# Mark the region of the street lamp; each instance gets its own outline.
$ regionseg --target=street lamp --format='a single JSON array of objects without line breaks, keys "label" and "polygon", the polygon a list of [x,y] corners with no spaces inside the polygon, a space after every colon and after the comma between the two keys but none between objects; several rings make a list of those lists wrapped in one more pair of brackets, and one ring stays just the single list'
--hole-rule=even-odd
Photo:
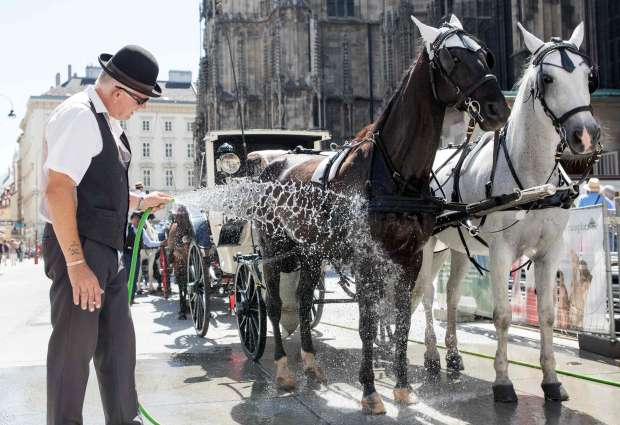
[{"label": "street lamp", "polygon": [[3,94],[0,94],[0,97],[2,97],[6,99],[9,102],[10,106],[10,110],[7,116],[9,118],[15,118],[16,116],[15,112],[14,111],[14,107],[12,102],[10,98],[7,96]]}]

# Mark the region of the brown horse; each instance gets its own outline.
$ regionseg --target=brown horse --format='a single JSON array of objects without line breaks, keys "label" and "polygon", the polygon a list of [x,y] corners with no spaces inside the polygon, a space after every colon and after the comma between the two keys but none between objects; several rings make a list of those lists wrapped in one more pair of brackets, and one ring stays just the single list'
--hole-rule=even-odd
[{"label": "brown horse", "polygon": [[[268,220],[272,225],[259,224],[259,237],[264,263],[264,278],[268,288],[267,311],[272,324],[275,341],[276,382],[281,389],[295,388],[294,376],[288,368],[279,325],[282,303],[279,296],[279,272],[289,272],[297,266],[301,269],[298,290],[302,356],[305,373],[321,382],[325,380],[323,372],[315,363],[310,327],[310,312],[314,287],[320,277],[322,260],[353,262],[359,307],[359,331],[363,346],[359,378],[363,388],[362,406],[367,413],[378,414],[386,413],[382,401],[375,389],[372,365],[373,345],[377,331],[375,306],[384,289],[384,281],[378,272],[382,264],[377,256],[353,251],[341,231],[330,231],[335,211],[342,206],[336,198],[357,196],[367,200],[368,213],[365,219],[372,240],[400,271],[393,290],[396,316],[394,371],[396,376],[395,401],[406,405],[413,402],[414,397],[409,388],[407,374],[407,338],[410,327],[410,295],[422,261],[422,247],[432,233],[437,208],[429,194],[429,176],[439,142],[446,106],[455,106],[470,113],[486,131],[500,128],[506,121],[509,110],[496,79],[490,72],[492,55],[464,30],[454,15],[450,22],[439,29],[427,26],[413,18],[421,33],[426,47],[408,73],[378,120],[359,133],[329,186],[329,194],[311,183],[311,179],[322,158],[316,155],[302,154],[283,154],[272,161],[262,173],[261,179],[299,189],[282,198],[282,191],[276,189],[271,193],[283,208],[274,208]],[[285,213],[290,205],[302,205],[306,210],[325,211],[325,221]]]}]

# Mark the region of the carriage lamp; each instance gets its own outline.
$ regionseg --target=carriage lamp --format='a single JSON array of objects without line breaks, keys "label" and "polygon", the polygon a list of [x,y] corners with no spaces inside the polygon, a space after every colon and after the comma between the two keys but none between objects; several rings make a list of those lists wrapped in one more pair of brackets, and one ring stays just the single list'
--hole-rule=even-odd
[{"label": "carriage lamp", "polygon": [[218,170],[226,174],[231,175],[235,174],[241,167],[241,163],[240,159],[237,154],[235,154],[234,149],[230,144],[224,143],[218,148],[216,152],[217,156],[216,165]]}]

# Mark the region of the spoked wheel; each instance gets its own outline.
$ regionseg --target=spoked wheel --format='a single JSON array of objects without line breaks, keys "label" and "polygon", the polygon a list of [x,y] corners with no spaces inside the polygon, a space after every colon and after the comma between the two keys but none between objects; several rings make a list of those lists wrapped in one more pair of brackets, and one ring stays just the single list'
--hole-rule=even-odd
[{"label": "spoked wheel", "polygon": [[320,322],[322,316],[324,305],[322,302],[325,298],[325,292],[324,273],[317,283],[313,293],[313,303],[311,309],[311,328],[315,328]]},{"label": "spoked wheel", "polygon": [[204,273],[203,261],[199,249],[194,240],[190,246],[187,264],[187,300],[196,333],[201,337],[205,336],[208,330],[210,314],[210,305],[209,292],[205,285],[208,280]]},{"label": "spoked wheel", "polygon": [[260,359],[264,351],[266,339],[267,323],[266,307],[256,281],[256,275],[252,273],[248,264],[240,264],[235,277],[235,311],[237,320],[239,336],[243,350],[248,358],[255,361]]},{"label": "spoked wheel", "polygon": [[377,335],[375,339],[375,345],[382,351],[387,354],[394,352],[395,344],[394,336],[395,328],[395,324],[391,323],[383,317],[379,317],[377,325],[378,326]]}]

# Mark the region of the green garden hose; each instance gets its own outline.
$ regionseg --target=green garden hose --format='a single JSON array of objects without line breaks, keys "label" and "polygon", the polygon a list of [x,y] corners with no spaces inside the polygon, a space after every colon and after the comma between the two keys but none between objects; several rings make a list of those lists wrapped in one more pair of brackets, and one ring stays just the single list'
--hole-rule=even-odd
[{"label": "green garden hose", "polygon": [[[147,208],[142,215],[137,228],[134,242],[127,286],[128,286],[128,303],[131,303],[131,297],[133,289],[135,272],[136,272],[137,257],[139,252],[139,248],[144,224],[151,212],[151,208]],[[139,403],[138,407],[141,414],[153,425],[162,425],[157,420],[153,418],[147,410]]]}]

